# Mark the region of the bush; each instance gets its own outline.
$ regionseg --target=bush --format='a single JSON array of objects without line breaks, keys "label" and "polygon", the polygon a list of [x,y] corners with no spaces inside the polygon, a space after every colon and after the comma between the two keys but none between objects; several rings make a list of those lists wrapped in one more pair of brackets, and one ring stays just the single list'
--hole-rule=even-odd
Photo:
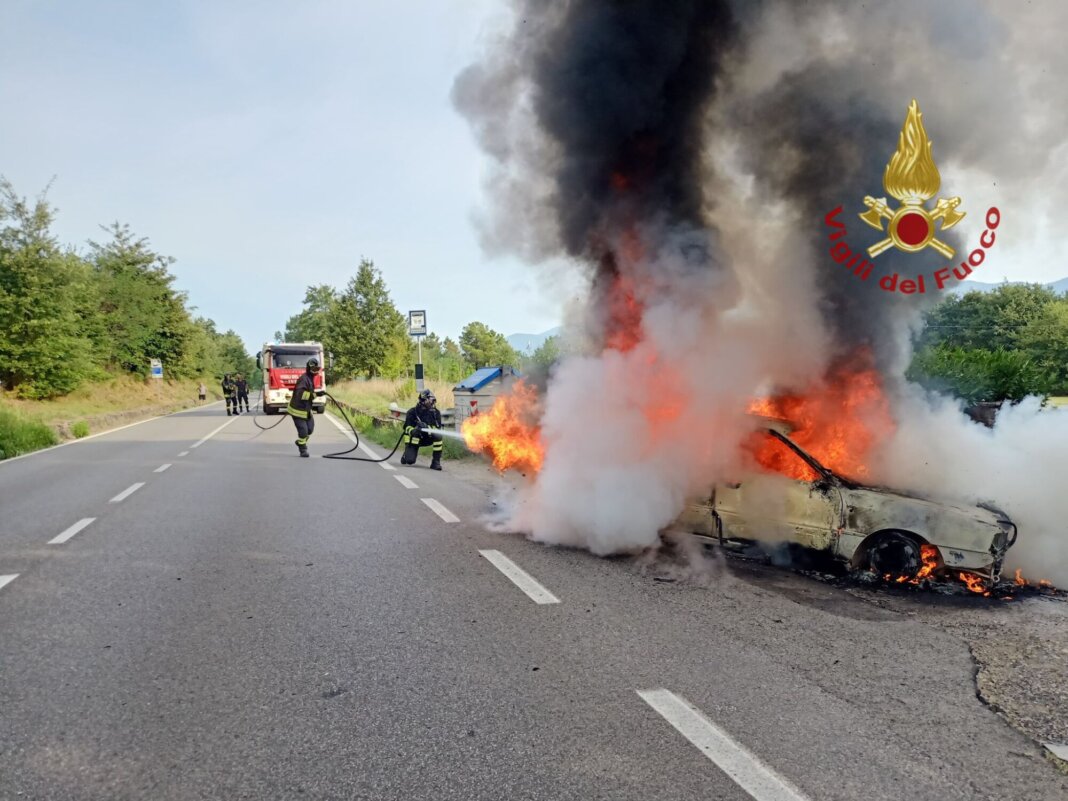
[{"label": "bush", "polygon": [[90,431],[88,423],[84,420],[80,420],[71,425],[71,434],[77,439],[83,438],[89,435]]},{"label": "bush", "polygon": [[939,346],[925,349],[915,355],[906,375],[909,380],[914,381],[928,389],[951,393],[971,404],[982,402],[1017,401],[1031,394],[1042,395],[1049,382],[1049,375],[1022,351],[970,349]]},{"label": "bush", "polygon": [[8,458],[57,444],[58,438],[53,430],[40,422],[25,419],[11,410],[0,409],[0,459]]}]

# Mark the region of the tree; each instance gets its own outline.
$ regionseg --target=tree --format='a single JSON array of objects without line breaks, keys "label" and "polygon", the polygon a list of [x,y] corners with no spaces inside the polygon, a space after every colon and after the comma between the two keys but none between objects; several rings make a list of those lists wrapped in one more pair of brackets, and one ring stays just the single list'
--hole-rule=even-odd
[{"label": "tree", "polygon": [[1050,393],[1061,395],[1068,394],[1068,299],[1061,299],[1056,302],[1045,305],[1034,319],[1030,320],[1019,332],[1018,341],[1021,348],[1032,357],[1037,365],[1049,376],[1050,384],[1047,388]]},{"label": "tree", "polygon": [[101,227],[113,237],[105,244],[90,242],[90,260],[94,268],[100,299],[101,334],[98,345],[107,362],[147,377],[151,358],[159,358],[168,366],[170,374],[190,376],[196,373],[196,367],[185,358],[187,346],[195,334],[186,305],[186,295],[173,289],[174,276],[167,271],[174,259],[152,252],[146,238],[135,239],[128,226],[116,223],[109,227]]},{"label": "tree", "polygon": [[98,357],[93,352],[88,332],[92,328],[91,319],[96,300],[90,274],[82,261],[72,252],[62,251],[50,231],[55,214],[42,193],[33,205],[18,197],[8,180],[0,178],[0,301],[0,381],[5,389],[14,389],[25,398],[46,398],[68,393],[93,374]]},{"label": "tree", "polygon": [[988,293],[970,292],[961,297],[950,296],[929,313],[921,340],[922,345],[944,345],[950,347],[968,349],[990,349],[992,343],[1007,350],[1016,350],[1021,331],[1028,322],[1038,316],[1044,307],[1058,300],[1054,292],[1038,284],[1006,285],[998,287]]},{"label": "tree", "polygon": [[560,359],[563,354],[558,336],[550,336],[534,351],[529,360],[534,367],[542,371],[547,371]]},{"label": "tree", "polygon": [[1049,382],[1048,375],[1023,351],[968,349],[941,346],[927,349],[917,354],[910,367],[906,377],[929,389],[951,393],[971,404],[980,402],[1015,401],[1037,392]]},{"label": "tree", "polygon": [[299,313],[288,319],[284,335],[276,338],[289,342],[314,341],[326,344],[328,334],[329,318],[338,300],[338,292],[332,287],[324,284],[307,288],[303,302],[306,307]]},{"label": "tree", "polygon": [[358,270],[332,308],[323,341],[329,341],[335,357],[335,373],[339,376],[355,376],[359,375],[396,377],[403,368],[402,362],[410,345],[406,331],[404,318],[392,303],[383,278],[371,260],[363,259]]},{"label": "tree", "polygon": [[508,343],[504,335],[491,329],[481,322],[471,322],[461,332],[459,343],[465,359],[477,369],[485,366],[506,365],[517,366],[521,358]]}]

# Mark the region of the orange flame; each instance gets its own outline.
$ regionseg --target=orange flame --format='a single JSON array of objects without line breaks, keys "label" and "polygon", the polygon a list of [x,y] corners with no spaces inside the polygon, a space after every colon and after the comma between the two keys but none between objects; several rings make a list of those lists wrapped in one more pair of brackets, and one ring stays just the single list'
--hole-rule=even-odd
[{"label": "orange flame", "polygon": [[895,578],[890,574],[884,575],[883,579],[888,582],[918,584],[925,579],[931,578],[941,566],[938,549],[924,542],[920,547],[920,552],[922,565],[916,575],[910,579],[903,575]]},{"label": "orange flame", "polygon": [[462,434],[467,445],[472,451],[489,453],[495,467],[502,472],[512,469],[539,471],[544,459],[544,451],[540,439],[540,429],[536,423],[538,411],[538,399],[535,390],[519,380],[508,395],[499,396],[489,411],[469,417],[462,425]]},{"label": "orange flame", "polygon": [[[867,461],[873,446],[893,432],[894,425],[879,374],[871,365],[871,353],[863,349],[846,363],[832,370],[822,384],[806,395],[784,395],[752,401],[748,409],[752,413],[786,420],[795,426],[790,438],[825,466],[848,477],[864,478],[869,475]],[[811,480],[806,466],[793,456],[769,443],[756,452],[756,459],[764,468],[802,480]]]},{"label": "orange flame", "polygon": [[969,591],[987,597],[991,595],[990,591],[986,587],[983,578],[974,574],[969,573],[959,572],[958,577],[966,586]]}]

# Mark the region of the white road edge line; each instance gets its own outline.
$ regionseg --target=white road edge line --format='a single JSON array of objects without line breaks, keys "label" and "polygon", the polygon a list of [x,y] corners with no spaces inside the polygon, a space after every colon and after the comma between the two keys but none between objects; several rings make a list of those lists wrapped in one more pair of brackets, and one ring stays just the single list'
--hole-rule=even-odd
[{"label": "white road edge line", "polygon": [[394,475],[394,478],[402,485],[408,489],[419,489],[418,485],[414,481],[407,477],[402,475]]},{"label": "white road edge line", "polygon": [[139,482],[132,485],[122,492],[110,499],[109,503],[117,503],[122,501],[131,495],[146,484],[143,482]]},{"label": "white road edge line", "polygon": [[153,471],[155,473],[161,473],[165,471],[173,465],[171,463],[167,463],[162,465]]},{"label": "white road edge line", "polygon": [[497,550],[479,550],[479,554],[485,558],[537,604],[551,604],[560,603],[559,599],[507,557]]},{"label": "white road edge line", "polygon": [[96,518],[84,518],[71,526],[63,532],[46,543],[51,545],[56,544],[63,544],[69,540],[96,520]]},{"label": "white road edge line", "polygon": [[183,457],[188,455],[189,453],[189,451],[183,451],[178,454],[178,457]]},{"label": "white road edge line", "polygon": [[19,574],[9,574],[5,575],[0,575],[0,588],[4,587],[4,586],[12,581],[17,578]]},{"label": "white road edge line", "polygon": [[197,448],[203,444],[220,431],[237,420],[240,417],[238,416],[221,425],[212,431],[207,435],[189,447],[193,449]]},{"label": "white road edge line", "polygon": [[[0,466],[19,460],[28,458],[61,448],[82,443],[96,438],[121,431],[125,429],[168,417],[184,413],[196,408],[205,408],[214,404],[207,404],[203,407],[190,407],[165,415],[157,416],[121,426],[67,442],[34,451],[29,453],[0,460]],[[221,400],[214,403],[222,403]]]},{"label": "white road edge line", "polygon": [[667,689],[637,690],[640,697],[756,801],[808,801],[808,797],[743,746],[738,743],[689,702]]},{"label": "white road edge line", "polygon": [[[329,411],[325,416],[331,421],[333,425],[355,444],[357,441],[350,430],[345,428]],[[364,454],[373,459],[380,459],[383,457],[360,441],[357,446]],[[382,468],[388,471],[396,471],[395,467],[386,461],[378,462]]]},{"label": "white road edge line", "polygon": [[432,498],[421,498],[422,502],[438,515],[442,520],[448,523],[455,523],[459,522],[459,518],[438,501]]}]

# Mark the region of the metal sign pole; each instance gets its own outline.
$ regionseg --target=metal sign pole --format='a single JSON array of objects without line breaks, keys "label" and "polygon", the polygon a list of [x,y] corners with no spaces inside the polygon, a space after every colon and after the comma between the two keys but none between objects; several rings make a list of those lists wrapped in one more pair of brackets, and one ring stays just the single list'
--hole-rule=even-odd
[{"label": "metal sign pole", "polygon": [[424,388],[424,376],[422,359],[421,338],[427,334],[426,314],[426,310],[414,310],[409,312],[409,334],[417,338],[417,347],[418,351],[417,362],[415,366],[415,377],[418,392],[422,392]]},{"label": "metal sign pole", "polygon": [[421,344],[422,336],[417,336],[417,347],[418,351],[417,362],[415,366],[415,373],[417,389],[421,393],[424,389],[424,381]]}]

